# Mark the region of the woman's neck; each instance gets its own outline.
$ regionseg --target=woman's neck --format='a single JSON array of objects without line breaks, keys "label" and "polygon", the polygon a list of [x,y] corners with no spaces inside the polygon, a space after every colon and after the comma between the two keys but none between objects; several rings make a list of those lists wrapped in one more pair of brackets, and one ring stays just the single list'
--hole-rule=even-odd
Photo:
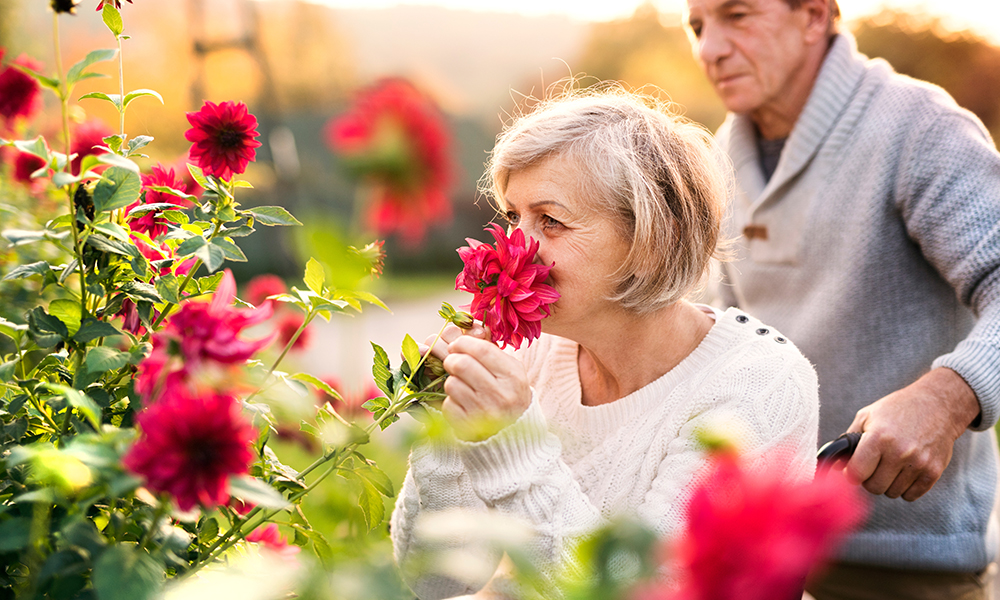
[{"label": "woman's neck", "polygon": [[578,360],[583,405],[593,406],[609,403],[635,392],[667,373],[694,351],[714,324],[712,318],[690,303],[682,301],[653,314],[641,316],[626,314],[612,316],[604,326],[591,331],[586,340],[577,340],[580,345]]}]

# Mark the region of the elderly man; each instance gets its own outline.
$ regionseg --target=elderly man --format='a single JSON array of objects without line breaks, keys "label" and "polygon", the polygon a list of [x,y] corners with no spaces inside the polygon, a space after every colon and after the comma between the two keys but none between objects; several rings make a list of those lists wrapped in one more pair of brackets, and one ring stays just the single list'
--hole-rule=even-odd
[{"label": "elderly man", "polygon": [[723,300],[743,308],[787,334],[818,369],[821,402],[820,439],[830,439],[847,430],[865,433],[846,471],[874,495],[874,511],[865,529],[852,538],[825,579],[809,587],[816,598],[986,598],[997,552],[997,523],[992,513],[997,473],[997,445],[992,429],[1000,412],[1000,157],[981,123],[940,88],[896,74],[887,63],[860,55],[850,34],[837,32],[837,0],[688,0],[686,19],[696,57],[730,113],[716,136],[733,161],[738,181],[730,232],[737,239],[737,260],[724,268]]}]

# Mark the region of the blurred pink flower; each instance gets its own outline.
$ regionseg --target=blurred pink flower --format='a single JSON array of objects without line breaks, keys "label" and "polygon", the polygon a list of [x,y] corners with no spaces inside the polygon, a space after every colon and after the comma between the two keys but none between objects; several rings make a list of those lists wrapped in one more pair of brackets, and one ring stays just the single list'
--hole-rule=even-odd
[{"label": "blurred pink flower", "polygon": [[[102,122],[96,119],[91,119],[75,126],[72,133],[70,153],[77,155],[71,163],[71,172],[78,176],[82,159],[86,156],[105,153],[96,147],[106,146],[103,138],[113,135],[111,130]],[[99,172],[104,167],[93,169]]]},{"label": "blurred pink flower", "polygon": [[239,336],[244,329],[268,319],[272,313],[270,303],[256,309],[243,309],[232,307],[236,286],[231,272],[227,269],[210,302],[187,301],[182,303],[178,311],[166,320],[163,328],[152,336],[153,349],[149,357],[139,365],[135,387],[147,403],[155,402],[168,388],[182,382],[197,389],[201,375],[239,363],[243,363],[272,341],[274,335],[248,342]]},{"label": "blurred pink flower", "polygon": [[300,550],[299,546],[289,545],[281,535],[276,523],[271,523],[264,526],[259,527],[246,536],[246,541],[254,543],[260,543],[268,550],[277,554],[284,559],[292,559]]},{"label": "blurred pink flower", "polygon": [[150,263],[175,259],[170,263],[164,263],[158,266],[151,263],[151,266],[161,276],[172,272],[177,276],[184,276],[188,274],[193,267],[197,259],[192,256],[178,261],[173,249],[164,242],[160,242],[158,247],[150,246],[134,235],[131,236],[132,242],[136,245],[140,252]]},{"label": "blurred pink flower", "polygon": [[674,547],[673,563],[679,570],[681,587],[676,590],[645,589],[635,600],[779,600],[799,597],[809,571],[828,559],[845,536],[864,521],[868,509],[863,494],[836,470],[821,470],[811,483],[793,484],[782,479],[780,469],[762,473],[750,473],[741,469],[736,455],[730,451],[715,454],[708,479],[694,493],[689,504],[685,534]]},{"label": "blurred pink flower", "polygon": [[[141,199],[128,206],[126,212],[130,211],[143,204],[157,204],[166,203],[186,207],[191,207],[192,203],[182,198],[165,193],[155,191],[148,188],[156,186],[166,186],[187,193],[187,186],[183,179],[178,179],[173,168],[167,169],[159,164],[151,168],[151,173],[141,175],[144,194]],[[130,224],[133,231],[141,231],[153,239],[167,232],[167,220],[161,216],[161,210],[155,210],[131,219]]]},{"label": "blurred pink flower", "polygon": [[189,396],[179,389],[174,389],[170,395],[142,410],[135,418],[142,434],[122,460],[125,467],[145,478],[147,487],[154,491],[168,493],[174,497],[180,509],[187,511],[199,505],[210,509],[229,500],[227,481],[228,476],[246,474],[253,457],[251,446],[256,434],[249,421],[242,415],[240,402],[232,396],[212,393],[201,397]]},{"label": "blurred pink flower", "polygon": [[319,378],[339,393],[342,399],[339,401],[321,390],[317,390],[317,396],[320,404],[329,402],[339,413],[352,417],[367,416],[371,415],[362,405],[369,400],[383,395],[374,382],[368,379],[360,390],[349,390],[345,388],[339,378],[331,375]]},{"label": "blurred pink flower", "polygon": [[264,274],[253,277],[247,284],[244,300],[249,303],[255,306],[260,306],[266,301],[268,296],[283,294],[288,291],[284,281],[278,276],[271,274]]},{"label": "blurred pink flower", "polygon": [[[100,0],[96,10],[101,11],[105,4],[113,4],[116,8],[120,10],[122,6],[121,0]],[[133,0],[126,0],[131,4]]]},{"label": "blurred pink flower", "polygon": [[[31,118],[41,106],[40,91],[40,86],[34,78],[13,66],[18,65],[37,71],[41,70],[43,64],[23,54],[6,67],[0,70],[0,115],[8,127],[12,125],[14,120],[20,117]],[[4,49],[0,47],[0,61],[6,53]]]},{"label": "blurred pink flower", "polygon": [[561,297],[552,286],[543,283],[552,267],[533,263],[539,244],[533,238],[526,247],[523,231],[515,229],[509,238],[499,225],[491,224],[486,228],[496,240],[495,247],[467,237],[468,246],[457,249],[465,267],[456,279],[456,289],[473,293],[473,300],[468,307],[473,316],[483,322],[501,348],[508,344],[518,348],[525,339],[529,343],[541,335],[540,321],[551,312],[550,305]]},{"label": "blurred pink flower", "polygon": [[[276,327],[278,334],[279,342],[282,347],[288,344],[292,337],[304,321],[303,315],[296,312],[286,312],[280,314]],[[292,350],[300,350],[304,349],[309,345],[310,339],[310,334],[308,326],[301,333],[292,346]]]},{"label": "blurred pink flower", "polygon": [[185,132],[185,139],[193,143],[189,155],[206,174],[214,175],[224,180],[229,180],[236,174],[244,173],[249,162],[255,161],[255,148],[260,147],[262,143],[254,139],[260,136],[256,129],[258,123],[256,118],[248,112],[247,106],[242,102],[225,101],[218,105],[207,100],[199,111],[186,113],[192,128]]},{"label": "blurred pink flower", "polygon": [[29,153],[17,151],[14,161],[14,179],[29,186],[38,182],[30,177],[33,173],[47,164],[43,158]]},{"label": "blurred pink flower", "polygon": [[349,110],[328,123],[325,131],[327,142],[333,151],[342,156],[347,167],[357,176],[370,184],[372,195],[367,215],[368,224],[382,234],[399,233],[408,244],[421,243],[428,223],[444,223],[451,218],[451,207],[447,192],[453,168],[449,154],[450,140],[445,122],[439,110],[432,100],[404,79],[388,77],[360,91]]}]

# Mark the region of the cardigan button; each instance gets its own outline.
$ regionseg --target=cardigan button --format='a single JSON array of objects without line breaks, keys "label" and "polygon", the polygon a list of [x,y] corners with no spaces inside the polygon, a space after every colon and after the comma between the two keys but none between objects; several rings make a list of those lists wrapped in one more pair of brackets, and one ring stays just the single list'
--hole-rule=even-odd
[{"label": "cardigan button", "polygon": [[750,320],[749,319],[746,315],[736,315],[736,321],[740,323],[746,323]]},{"label": "cardigan button", "polygon": [[787,342],[787,341],[784,337],[778,336],[777,336],[774,338],[776,342],[783,344]]},{"label": "cardigan button", "polygon": [[756,330],[756,334],[763,336],[768,334],[769,330],[766,328],[761,328]]}]

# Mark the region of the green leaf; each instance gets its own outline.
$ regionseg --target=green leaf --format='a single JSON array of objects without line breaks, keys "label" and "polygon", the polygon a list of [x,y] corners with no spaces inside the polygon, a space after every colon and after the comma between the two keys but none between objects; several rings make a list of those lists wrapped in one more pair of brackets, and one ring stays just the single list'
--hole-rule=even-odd
[{"label": "green leaf", "polygon": [[231,183],[232,183],[233,187],[240,188],[246,188],[253,189],[253,185],[247,181],[243,180],[234,179]]},{"label": "green leaf", "polygon": [[127,108],[130,103],[137,98],[147,96],[156,98],[163,104],[164,102],[162,96],[156,91],[148,89],[139,89],[126,93],[123,102],[123,107]]},{"label": "green leaf", "polygon": [[178,257],[184,257],[195,253],[200,248],[204,246],[208,243],[203,237],[197,236],[189,238],[180,244],[175,250],[175,255]]},{"label": "green leaf", "polygon": [[166,186],[157,186],[149,186],[149,189],[158,192],[182,198],[191,201],[197,201],[197,196]]},{"label": "green leaf", "polygon": [[25,66],[12,63],[11,66],[12,66],[36,79],[41,85],[56,92],[59,97],[62,98],[60,87],[60,83],[58,79],[45,76]]},{"label": "green leaf", "polygon": [[74,175],[68,172],[60,171],[53,174],[52,179],[53,184],[58,188],[60,188],[77,183],[85,179],[85,175]]},{"label": "green leaf", "polygon": [[205,244],[193,252],[195,256],[201,259],[209,273],[213,273],[221,267],[225,260],[226,256],[225,252],[219,246],[212,244]]},{"label": "green leaf", "polygon": [[100,223],[95,225],[94,228],[106,234],[111,237],[127,243],[131,243],[129,236],[125,229],[116,223],[112,222],[105,223]]},{"label": "green leaf", "polygon": [[[101,99],[109,102],[115,106],[116,110],[121,111],[122,109],[121,96],[117,94],[109,94],[101,92],[91,92],[80,97],[79,100],[88,99]],[[118,146],[120,149],[120,141]],[[112,148],[116,150],[119,148]]]},{"label": "green leaf", "polygon": [[419,348],[417,344],[409,334],[406,334],[402,343],[402,352],[405,359],[410,367],[411,372],[416,371],[421,360],[421,356]]},{"label": "green leaf", "polygon": [[50,160],[50,154],[44,138],[42,136],[38,136],[32,140],[16,141],[13,143],[16,148],[21,151],[42,158],[48,163]]},{"label": "green leaf", "polygon": [[101,163],[123,168],[128,170],[140,176],[140,189],[141,187],[141,172],[139,166],[133,161],[117,154],[109,153],[104,153],[97,155],[98,161]]},{"label": "green leaf", "polygon": [[93,198],[95,210],[99,213],[124,207],[138,199],[141,189],[141,178],[138,172],[122,166],[112,166],[103,173],[102,178],[97,184],[94,190]]},{"label": "green leaf", "polygon": [[[108,148],[117,153],[121,148],[125,140],[124,134],[115,134],[102,138]],[[88,155],[88,157],[92,157],[96,160],[96,155]]]},{"label": "green leaf", "polygon": [[175,276],[171,274],[167,274],[159,277],[156,281],[156,290],[163,299],[171,303],[176,304],[180,304],[179,282]]},{"label": "green leaf", "polygon": [[229,493],[239,499],[269,509],[286,509],[290,504],[279,492],[269,485],[255,478],[247,476],[229,477]]},{"label": "green leaf", "polygon": [[95,339],[112,336],[123,335],[122,332],[109,323],[89,317],[82,322],[78,332],[73,336],[76,341],[82,344],[86,344]]},{"label": "green leaf", "polygon": [[50,266],[45,260],[17,266],[5,275],[2,280],[4,281],[9,280],[21,279],[29,277],[36,274],[43,275],[50,271]]},{"label": "green leaf", "polygon": [[242,211],[244,215],[249,214],[258,222],[267,226],[301,226],[302,224],[284,208],[279,206],[262,206],[252,208]]},{"label": "green leaf", "polygon": [[388,396],[392,396],[392,376],[390,370],[391,366],[387,354],[378,344],[371,342],[375,355],[373,362],[372,373],[376,384],[379,389]]},{"label": "green leaf", "polygon": [[199,186],[207,190],[215,190],[216,186],[207,179],[202,169],[195,165],[188,163],[187,167],[192,177]]},{"label": "green leaf", "polygon": [[338,392],[327,383],[312,375],[307,373],[297,373],[288,377],[291,379],[308,383],[312,385],[316,388],[337,399],[342,401],[342,398]]},{"label": "green leaf", "polygon": [[381,524],[385,515],[385,508],[383,499],[377,488],[369,481],[362,477],[358,477],[362,484],[362,489],[359,499],[359,505],[362,510],[365,520],[367,526],[370,531]]},{"label": "green leaf", "polygon": [[88,371],[93,372],[104,372],[119,369],[129,363],[129,353],[119,351],[113,348],[106,346],[92,347],[88,350],[85,363]]},{"label": "green leaf", "polygon": [[71,387],[59,384],[49,383],[43,383],[41,385],[60,395],[64,396],[70,405],[78,409],[96,430],[100,432],[101,412],[101,408],[94,400],[82,392]]},{"label": "green leaf", "polygon": [[365,479],[383,495],[391,498],[394,494],[394,488],[390,478],[373,463],[369,463],[355,470],[358,475]]},{"label": "green leaf", "polygon": [[218,522],[214,517],[204,517],[198,530],[198,540],[203,543],[209,542],[215,539],[218,535],[220,530]]},{"label": "green leaf", "polygon": [[0,333],[14,340],[20,337],[20,332],[28,331],[28,326],[24,324],[18,324],[1,317],[0,318]]},{"label": "green leaf", "polygon": [[121,15],[119,11],[115,6],[113,2],[104,3],[102,14],[103,21],[110,31],[117,37],[123,33],[123,23]]},{"label": "green leaf", "polygon": [[246,262],[247,258],[240,248],[231,240],[223,237],[217,237],[212,239],[211,243],[214,245],[219,247],[224,252],[225,258],[237,262]]},{"label": "green leaf", "polygon": [[389,312],[393,312],[379,298],[369,292],[361,291],[345,291],[337,290],[344,297],[350,297],[359,299],[375,305]]},{"label": "green leaf", "polygon": [[117,49],[102,49],[92,51],[83,59],[72,66],[68,72],[66,77],[67,87],[71,87],[84,78],[84,70],[95,63],[111,60],[117,55]]},{"label": "green leaf", "polygon": [[318,294],[322,294],[326,277],[324,268],[316,259],[311,257],[308,261],[305,269],[304,282],[309,289]]},{"label": "green leaf", "polygon": [[164,300],[159,294],[154,286],[140,281],[129,281],[121,286],[120,290],[137,302],[144,301],[154,303],[159,303]]},{"label": "green leaf", "polygon": [[68,338],[68,330],[65,324],[57,318],[46,313],[42,307],[36,307],[27,312],[27,317],[29,332],[32,337],[39,346],[44,348],[52,346]]},{"label": "green leaf", "polygon": [[130,546],[121,545],[108,547],[97,560],[93,570],[92,583],[99,600],[152,600],[160,596],[164,579],[164,568],[146,552]]},{"label": "green leaf", "polygon": [[43,230],[41,231],[32,231],[16,229],[10,229],[2,231],[2,236],[9,241],[12,246],[17,246],[29,244],[46,239],[48,232]]},{"label": "green leaf", "polygon": [[64,299],[57,299],[50,303],[48,309],[48,313],[57,318],[65,324],[67,328],[69,336],[75,335],[80,328],[82,316],[82,310],[80,302],[74,300]]},{"label": "green leaf", "polygon": [[155,139],[151,136],[144,135],[140,135],[128,141],[128,154],[131,154],[152,142]]},{"label": "green leaf", "polygon": [[16,517],[0,522],[0,552],[9,552],[23,549],[28,546],[31,521],[26,517]]},{"label": "green leaf", "polygon": [[133,244],[111,239],[96,233],[87,237],[86,244],[106,253],[111,253],[134,258],[141,256],[138,250]]}]

